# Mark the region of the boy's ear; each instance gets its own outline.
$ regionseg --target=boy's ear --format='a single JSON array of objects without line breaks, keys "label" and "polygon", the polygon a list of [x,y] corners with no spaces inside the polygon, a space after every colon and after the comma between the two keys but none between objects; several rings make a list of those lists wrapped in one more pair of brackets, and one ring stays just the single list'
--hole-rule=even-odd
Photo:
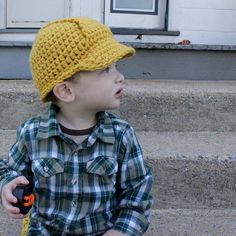
[{"label": "boy's ear", "polygon": [[59,83],[55,86],[54,85],[53,91],[54,95],[61,101],[66,102],[70,102],[74,100],[75,98],[71,84],[66,81]]}]

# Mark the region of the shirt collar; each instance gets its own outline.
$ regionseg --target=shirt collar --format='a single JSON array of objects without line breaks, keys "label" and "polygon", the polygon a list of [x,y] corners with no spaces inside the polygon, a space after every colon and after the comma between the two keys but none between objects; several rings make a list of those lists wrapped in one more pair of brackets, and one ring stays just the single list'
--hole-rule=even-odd
[{"label": "shirt collar", "polygon": [[60,132],[59,125],[56,118],[56,113],[58,108],[54,105],[51,105],[47,111],[41,117],[41,118],[37,135],[37,138],[41,139],[45,139],[54,136],[59,136]]},{"label": "shirt collar", "polygon": [[[90,136],[88,137],[88,141],[87,145],[90,146],[97,140],[95,139],[100,139],[102,142],[107,143],[114,144],[115,140],[115,137],[113,125],[111,118],[107,112],[100,112],[97,114],[97,118],[98,122]],[[60,136],[61,131],[60,130],[59,125],[56,118],[56,113],[58,109],[55,105],[51,105],[48,110],[48,111],[44,113],[41,117],[41,118],[38,131],[37,138],[42,139],[51,138],[49,137],[56,136]]]},{"label": "shirt collar", "polygon": [[97,138],[106,143],[114,144],[115,140],[115,136],[114,131],[112,120],[108,113],[106,112],[101,112],[97,114],[97,119],[98,121],[93,132],[92,133],[89,137],[88,142],[90,142],[92,145],[96,140]]}]

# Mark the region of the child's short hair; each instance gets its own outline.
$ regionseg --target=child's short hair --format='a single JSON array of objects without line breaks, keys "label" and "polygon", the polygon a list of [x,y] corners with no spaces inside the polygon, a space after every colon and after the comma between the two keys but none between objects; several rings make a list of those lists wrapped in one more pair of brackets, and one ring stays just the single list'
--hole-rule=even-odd
[{"label": "child's short hair", "polygon": [[91,71],[103,68],[122,58],[133,55],[135,51],[132,47],[129,47],[117,42],[114,38],[109,28],[93,19],[82,17],[75,18],[65,18],[50,22],[47,25],[40,29],[33,44],[30,56],[30,63],[32,75],[35,85],[39,92],[40,98],[43,102],[47,102],[47,96],[52,90],[54,86],[82,70]]}]

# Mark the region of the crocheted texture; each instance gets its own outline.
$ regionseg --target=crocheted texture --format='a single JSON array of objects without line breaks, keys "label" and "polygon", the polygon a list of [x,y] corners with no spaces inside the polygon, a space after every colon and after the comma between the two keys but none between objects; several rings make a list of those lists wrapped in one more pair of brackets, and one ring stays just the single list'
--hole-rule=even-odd
[{"label": "crocheted texture", "polygon": [[65,18],[50,22],[47,25],[40,29],[33,44],[30,56],[30,63],[33,81],[39,92],[40,98],[41,101],[46,102],[46,97],[56,84],[63,81],[78,72],[83,70],[87,71],[91,71],[103,68],[125,57],[131,56],[135,53],[134,49],[117,42],[113,37],[112,33],[109,28],[95,20],[83,17],[78,17],[76,18]]}]

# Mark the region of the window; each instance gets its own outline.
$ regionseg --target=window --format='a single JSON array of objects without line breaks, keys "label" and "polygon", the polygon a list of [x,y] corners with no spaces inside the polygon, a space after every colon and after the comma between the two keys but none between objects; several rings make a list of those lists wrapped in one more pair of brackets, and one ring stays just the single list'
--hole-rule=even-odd
[{"label": "window", "polygon": [[148,14],[157,14],[157,5],[158,1],[156,0],[145,0],[147,1],[140,0],[136,0],[134,5],[134,1],[130,0],[112,0],[111,3],[111,12],[124,13],[128,13]]},{"label": "window", "polygon": [[6,0],[6,18],[7,16],[6,28],[39,28],[47,22],[57,18],[61,18],[69,16],[69,6],[70,0],[32,0]]},{"label": "window", "polygon": [[111,27],[136,28],[159,29],[165,29],[165,16],[167,8],[167,0],[144,0],[146,1],[140,0],[105,0],[105,23]]}]

